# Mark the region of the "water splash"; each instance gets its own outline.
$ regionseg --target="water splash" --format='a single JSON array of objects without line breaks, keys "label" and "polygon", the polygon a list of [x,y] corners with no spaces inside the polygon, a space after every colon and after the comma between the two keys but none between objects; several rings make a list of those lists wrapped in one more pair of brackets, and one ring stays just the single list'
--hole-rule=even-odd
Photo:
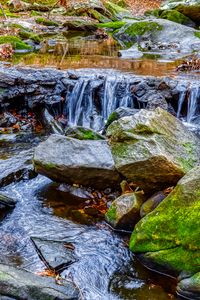
[{"label": "water splash", "polygon": [[[179,97],[177,111],[177,118],[184,117],[184,121],[188,123],[189,124],[195,124],[197,125],[200,121],[200,106],[199,108],[200,100],[200,87],[198,82],[191,82],[188,87],[186,84],[181,86],[179,94]],[[185,115],[181,112],[185,109]]]}]

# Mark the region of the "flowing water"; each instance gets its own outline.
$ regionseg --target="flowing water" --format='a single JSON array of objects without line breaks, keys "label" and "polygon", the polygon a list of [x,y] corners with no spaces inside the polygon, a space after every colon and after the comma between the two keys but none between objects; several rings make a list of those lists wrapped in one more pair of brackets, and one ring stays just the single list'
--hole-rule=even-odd
[{"label": "flowing water", "polygon": [[[0,223],[0,251],[1,253],[0,262],[6,263],[22,267],[32,272],[42,271],[45,266],[38,256],[36,251],[31,241],[30,237],[39,237],[48,240],[70,242],[75,246],[75,252],[78,260],[67,268],[62,274],[62,276],[68,278],[69,274],[73,277],[74,282],[79,286],[86,300],[118,300],[122,299],[135,300],[160,300],[175,299],[173,292],[173,286],[174,282],[167,278],[154,274],[143,267],[141,265],[129,250],[128,245],[129,235],[121,234],[112,230],[104,221],[93,222],[89,223],[83,221],[80,223],[76,217],[71,214],[73,209],[78,209],[80,204],[75,204],[73,198],[66,193],[61,193],[58,184],[53,183],[48,179],[40,175],[31,180],[25,180],[11,184],[1,189],[4,194],[10,196],[18,201],[14,210],[8,214],[6,218]],[[9,150],[10,156],[15,155],[24,147],[23,141],[18,143],[10,142],[1,145],[1,160],[2,154]],[[34,143],[38,143],[39,138],[33,137]],[[29,147],[33,144],[29,136]]]}]

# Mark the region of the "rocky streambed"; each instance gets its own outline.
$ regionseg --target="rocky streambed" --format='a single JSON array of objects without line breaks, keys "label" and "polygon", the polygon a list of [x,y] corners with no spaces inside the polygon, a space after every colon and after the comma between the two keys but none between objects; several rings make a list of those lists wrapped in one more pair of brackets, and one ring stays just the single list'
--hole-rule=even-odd
[{"label": "rocky streambed", "polygon": [[[172,78],[147,77],[117,72],[105,72],[87,70],[73,71],[62,71],[51,69],[9,68],[2,67],[0,71],[1,142],[0,157],[1,172],[0,181],[1,191],[0,202],[1,206],[0,247],[2,254],[0,262],[0,282],[2,299],[59,299],[176,299],[176,295],[191,299],[198,299],[199,295],[198,215],[199,165],[199,137],[177,120],[176,115],[198,132],[198,117],[199,86],[197,80],[180,77]],[[174,278],[173,280],[155,274],[141,266],[141,262],[148,268]]]}]

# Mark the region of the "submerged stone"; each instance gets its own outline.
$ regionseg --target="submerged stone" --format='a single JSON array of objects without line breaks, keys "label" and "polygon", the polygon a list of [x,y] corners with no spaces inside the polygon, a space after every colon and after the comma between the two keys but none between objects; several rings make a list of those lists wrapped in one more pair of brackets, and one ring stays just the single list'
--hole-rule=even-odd
[{"label": "submerged stone", "polygon": [[145,201],[140,210],[140,216],[143,217],[155,209],[166,197],[167,196],[163,193],[165,192],[160,191],[156,193],[146,201]]},{"label": "submerged stone", "polygon": [[158,107],[155,111],[141,110],[133,116],[122,118],[112,123],[107,130],[107,136],[109,137],[110,145],[116,168],[126,179],[147,192],[159,191],[169,186],[172,186],[191,169],[200,163],[199,153],[200,149],[200,140],[184,126],[180,121],[170,114]]},{"label": "submerged stone", "polygon": [[191,277],[181,280],[178,285],[177,290],[177,294],[181,297],[188,299],[198,300],[200,297],[200,272],[197,273]]},{"label": "submerged stone", "polygon": [[135,224],[139,221],[140,217],[140,208],[144,201],[144,193],[142,192],[137,192],[133,193],[128,193],[121,196],[115,200],[114,200],[107,213],[106,214],[106,219],[113,227],[118,228],[133,229]]},{"label": "submerged stone", "polygon": [[52,269],[58,272],[62,271],[68,267],[73,263],[77,261],[77,258],[74,252],[74,247],[72,244],[63,242],[48,240],[44,240],[40,238],[32,237],[31,239],[35,247],[39,257],[45,264],[50,269]]},{"label": "submerged stone", "polygon": [[36,148],[34,158],[34,163],[36,171],[56,181],[72,184],[79,184],[87,186],[91,186],[99,189],[114,186],[116,186],[120,181],[119,175],[115,168],[113,159],[107,141],[101,140],[78,140],[76,139],[58,135],[52,135],[44,142],[43,142]]},{"label": "submerged stone", "polygon": [[194,273],[199,271],[200,261],[200,242],[199,238],[200,218],[200,167],[196,167],[187,174],[180,180],[175,188],[159,205],[154,211],[144,217],[136,226],[131,237],[130,244],[130,249],[134,252],[140,254],[140,257],[143,263],[149,267],[164,272],[174,272],[179,275],[181,272]]}]

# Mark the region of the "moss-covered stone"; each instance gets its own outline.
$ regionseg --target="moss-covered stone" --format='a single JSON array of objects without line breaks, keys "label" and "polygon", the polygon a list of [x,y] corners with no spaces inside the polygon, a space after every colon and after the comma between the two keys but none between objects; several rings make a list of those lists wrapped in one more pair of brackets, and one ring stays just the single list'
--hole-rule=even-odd
[{"label": "moss-covered stone", "polygon": [[178,285],[177,290],[178,295],[186,299],[193,299],[195,300],[199,299],[200,291],[200,272],[199,272],[188,278],[181,280]]},{"label": "moss-covered stone", "polygon": [[30,31],[24,30],[20,30],[19,32],[19,36],[23,39],[30,39],[37,43],[40,43],[41,42],[41,38],[39,37],[40,36]]},{"label": "moss-covered stone", "polygon": [[12,45],[15,50],[31,50],[32,48],[32,47],[23,42],[21,39],[15,36],[11,36],[7,35],[8,36],[0,36],[0,44],[4,44],[8,43]]},{"label": "moss-covered stone", "polygon": [[106,138],[100,134],[96,132],[91,129],[82,127],[80,126],[76,126],[78,127],[70,127],[66,130],[65,135],[69,137],[75,138],[81,140],[103,140]]},{"label": "moss-covered stone", "polygon": [[36,18],[35,22],[39,24],[41,24],[47,26],[54,26],[58,27],[59,25],[57,22],[46,19],[42,17],[38,17],[40,18]]},{"label": "moss-covered stone", "polygon": [[147,192],[152,193],[163,189],[169,186],[176,184],[178,180],[192,168],[198,165],[200,161],[198,152],[200,148],[200,141],[190,131],[186,129],[182,123],[170,114],[158,107],[155,111],[141,110],[132,116],[120,119],[114,122],[108,127],[107,131],[113,156],[115,161],[115,165],[117,169],[128,181],[133,182]]},{"label": "moss-covered stone", "polygon": [[135,43],[138,42],[139,38],[145,35],[154,34],[158,31],[161,31],[163,27],[159,24],[157,22],[151,21],[137,21],[139,22],[129,23],[128,23],[122,27],[121,28],[118,32],[119,33],[115,34],[116,38],[122,41],[127,46],[131,46]]},{"label": "moss-covered stone", "polygon": [[105,7],[110,13],[112,17],[113,20],[122,19],[126,17],[132,17],[132,16],[129,10],[114,3],[109,1],[105,1],[104,3]]},{"label": "moss-covered stone", "polygon": [[182,271],[195,273],[200,270],[200,239],[199,241],[200,229],[200,166],[192,170],[179,181],[176,187],[159,205],[154,211],[146,216],[137,224],[131,237],[130,246],[131,250],[138,253],[144,253],[145,262],[153,264],[164,268],[165,269],[171,269],[179,273]]},{"label": "moss-covered stone", "polygon": [[139,214],[142,203],[143,205],[144,199],[144,193],[142,192],[136,192],[134,193],[128,193],[121,196],[115,200],[113,202],[111,206],[106,214],[106,220],[114,227],[118,228],[133,229],[135,224],[137,223],[140,218],[140,214]]},{"label": "moss-covered stone", "polygon": [[155,10],[147,12],[146,11],[146,15],[152,15],[158,18],[164,19],[175,22],[181,24],[186,25],[190,25],[194,24],[191,19],[186,16],[180,12],[176,10],[170,10],[155,9]]}]

